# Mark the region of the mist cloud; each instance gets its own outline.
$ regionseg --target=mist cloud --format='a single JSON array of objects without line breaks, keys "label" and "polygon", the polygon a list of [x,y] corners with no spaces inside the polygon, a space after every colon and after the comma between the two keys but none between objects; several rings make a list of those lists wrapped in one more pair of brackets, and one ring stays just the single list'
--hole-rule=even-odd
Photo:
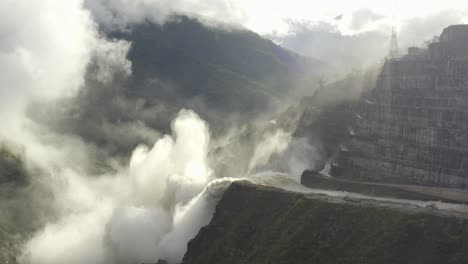
[{"label": "mist cloud", "polygon": [[87,68],[93,59],[98,70],[97,78],[104,81],[110,77],[105,75],[117,70],[129,74],[129,62],[125,59],[129,44],[122,41],[109,41],[98,34],[96,25],[90,16],[89,12],[82,7],[82,1],[78,0],[63,1],[59,0],[31,1],[20,0],[18,1],[7,1],[0,6],[0,115],[5,122],[5,129],[0,133],[11,134],[14,128],[20,126],[18,116],[22,116],[25,106],[30,102],[36,100],[50,100],[62,97],[69,97],[74,95],[84,83],[84,78]]},{"label": "mist cloud", "polygon": [[[204,202],[203,190],[211,177],[207,161],[209,134],[207,125],[194,112],[182,110],[173,124],[174,137],[165,136],[158,140],[151,150],[143,146],[134,150],[129,167],[113,175],[108,174],[95,177],[84,175],[69,167],[62,168],[56,177],[50,178],[49,183],[52,188],[54,198],[53,202],[57,212],[57,220],[50,222],[27,243],[20,263],[44,264],[65,263],[117,263],[156,262],[164,252],[158,249],[161,241],[166,238],[165,247],[168,252],[173,252],[170,258],[182,259],[187,242],[210,217],[211,206],[196,205]],[[164,238],[176,229],[176,233]],[[193,212],[192,206],[198,208]]]},{"label": "mist cloud", "polygon": [[[185,253],[188,241],[194,237],[200,228],[208,223],[213,215],[214,209],[222,194],[232,181],[244,179],[240,175],[236,178],[221,177],[216,179],[208,159],[210,136],[208,125],[193,112],[188,110],[182,110],[174,121],[172,127],[172,135],[167,135],[158,139],[152,148],[141,146],[135,149],[130,160],[129,166],[116,172],[99,175],[87,175],[64,162],[56,173],[50,176],[47,181],[54,198],[49,201],[55,209],[55,216],[26,243],[19,262],[24,264],[95,263],[99,264],[118,263],[151,263],[163,258],[171,263],[179,263]],[[282,152],[287,146],[291,136],[279,129],[277,132],[266,133],[259,145],[254,147],[255,151],[249,166],[255,168],[266,165],[270,156]],[[83,146],[75,150],[87,151]],[[64,147],[56,146],[58,151]],[[52,146],[47,147],[54,150]]]},{"label": "mist cloud", "polygon": [[107,29],[125,29],[132,24],[136,24],[148,21],[155,23],[162,24],[172,19],[174,15],[188,15],[194,17],[199,18],[203,21],[220,22],[230,24],[239,24],[245,20],[245,15],[242,10],[236,2],[231,0],[152,0],[148,1],[144,0],[85,0],[85,5],[92,13],[98,23]]},{"label": "mist cloud", "polygon": [[373,23],[379,20],[384,18],[384,16],[376,13],[369,9],[364,8],[362,9],[356,10],[352,15],[352,19],[350,27],[353,30],[360,30],[367,25],[371,23]]},{"label": "mist cloud", "polygon": [[92,48],[98,40],[92,23],[87,12],[80,8],[81,2],[77,0],[65,1],[48,0],[44,1],[34,1],[20,0],[18,1],[7,1],[0,5],[0,69],[1,73],[0,78],[1,85],[0,93],[2,100],[2,109],[6,106],[11,107],[26,99],[38,97],[55,97],[65,94],[73,94],[83,82],[83,75],[92,54]]},{"label": "mist cloud", "polygon": [[463,19],[466,14],[461,10],[448,9],[423,17],[415,17],[404,22],[398,32],[401,48],[405,48],[414,45],[419,46],[423,46],[425,41],[432,41],[433,38],[441,35],[443,29],[451,25],[463,23]]},{"label": "mist cloud", "polygon": [[377,63],[384,58],[387,53],[388,41],[389,36],[379,31],[373,31],[358,33],[351,35],[345,35],[339,30],[338,26],[327,22],[321,22],[315,23],[308,21],[298,21],[290,20],[288,22],[290,29],[287,35],[270,36],[276,41],[285,47],[304,55],[310,56],[319,59],[328,63],[332,69],[332,73],[347,73],[354,69],[362,69]]},{"label": "mist cloud", "polygon": [[[349,25],[336,23],[323,21],[291,20],[286,20],[290,31],[286,34],[268,36],[285,47],[304,55],[313,57],[329,63],[332,67],[335,73],[348,73],[354,69],[364,69],[379,63],[388,55],[391,33],[391,24],[385,16],[375,13],[369,9],[359,9],[353,13]],[[427,41],[439,36],[444,28],[454,24],[462,24],[467,12],[463,10],[447,9],[424,16],[410,18],[395,23],[400,50],[404,53],[409,46],[424,46]],[[344,33],[343,29],[353,31]]]}]

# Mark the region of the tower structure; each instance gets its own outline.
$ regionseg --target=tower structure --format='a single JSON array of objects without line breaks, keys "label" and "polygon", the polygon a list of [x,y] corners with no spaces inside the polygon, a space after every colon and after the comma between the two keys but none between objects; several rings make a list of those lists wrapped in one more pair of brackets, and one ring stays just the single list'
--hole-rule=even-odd
[{"label": "tower structure", "polygon": [[396,29],[395,27],[392,27],[391,40],[390,45],[389,56],[387,56],[391,59],[394,59],[399,57],[399,50],[397,38]]}]

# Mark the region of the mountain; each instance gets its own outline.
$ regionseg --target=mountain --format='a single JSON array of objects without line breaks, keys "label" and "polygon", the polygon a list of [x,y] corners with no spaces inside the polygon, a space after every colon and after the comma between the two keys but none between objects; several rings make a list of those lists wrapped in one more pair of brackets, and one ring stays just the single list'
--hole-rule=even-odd
[{"label": "mountain", "polygon": [[128,58],[132,63],[133,77],[131,83],[132,88],[131,92],[139,96],[150,96],[177,101],[186,101],[195,98],[201,99],[208,107],[217,109],[223,112],[246,112],[257,111],[268,106],[271,100],[277,100],[286,94],[291,94],[305,87],[308,80],[312,75],[320,73],[324,66],[322,62],[296,54],[246,29],[223,28],[206,26],[194,19],[183,17],[177,17],[171,22],[161,25],[150,23],[139,24],[132,27],[128,32],[111,32],[110,36],[131,41],[132,45]]},{"label": "mountain", "polygon": [[127,57],[132,62],[132,75],[128,80],[116,79],[112,84],[104,84],[92,78],[93,66],[89,67],[85,85],[76,97],[54,104],[30,106],[29,115],[40,122],[54,128],[60,133],[77,135],[85,140],[111,152],[127,155],[139,144],[152,144],[158,136],[157,131],[168,134],[173,118],[183,108],[192,109],[210,124],[212,135],[222,135],[236,124],[245,124],[268,111],[288,104],[287,99],[310,87],[311,79],[322,71],[324,64],[319,61],[296,54],[248,30],[207,26],[194,19],[179,17],[163,25],[150,23],[137,24],[124,31],[105,32],[109,38],[129,40],[132,44]]}]

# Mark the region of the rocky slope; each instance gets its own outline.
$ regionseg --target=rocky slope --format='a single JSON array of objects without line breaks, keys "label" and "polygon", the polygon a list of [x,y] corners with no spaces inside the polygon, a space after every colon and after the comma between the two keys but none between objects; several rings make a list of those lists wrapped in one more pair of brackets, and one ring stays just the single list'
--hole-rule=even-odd
[{"label": "rocky slope", "polygon": [[292,106],[279,117],[277,121],[287,120],[291,120],[291,117],[299,114],[298,122],[295,125],[294,136],[298,138],[306,138],[309,144],[316,149],[320,157],[313,157],[319,160],[312,162],[316,165],[308,169],[322,170],[327,162],[331,158],[339,151],[340,145],[349,140],[350,136],[350,128],[355,124],[354,116],[362,94],[366,93],[374,87],[377,76],[380,70],[380,66],[375,66],[364,71],[351,73],[344,78],[327,84],[321,83],[312,96],[303,97],[298,104]]},{"label": "rocky slope", "polygon": [[238,182],[231,185],[225,193],[217,208],[211,223],[201,231],[190,243],[182,264],[239,263],[245,264],[254,263],[377,263],[381,264],[392,263],[468,263],[468,216],[394,203],[332,197],[321,195],[307,195],[287,192],[272,188],[255,186],[244,182]]}]

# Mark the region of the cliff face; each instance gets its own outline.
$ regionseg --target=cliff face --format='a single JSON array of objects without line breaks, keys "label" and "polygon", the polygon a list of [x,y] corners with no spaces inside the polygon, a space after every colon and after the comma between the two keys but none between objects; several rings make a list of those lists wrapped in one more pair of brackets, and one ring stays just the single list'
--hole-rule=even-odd
[{"label": "cliff face", "polygon": [[356,124],[351,133],[353,137],[347,146],[342,149],[340,157],[332,168],[333,175],[367,180],[466,188],[468,184],[468,110],[468,25],[457,25],[445,29],[440,38],[440,42],[434,43],[427,49],[410,48],[408,54],[402,58],[387,60],[378,79],[376,87],[359,105],[355,116]]},{"label": "cliff face", "polygon": [[239,263],[245,264],[276,263],[318,263],[377,263],[381,264],[408,263],[416,264],[445,263],[468,263],[468,221],[466,217],[444,214],[434,210],[366,200],[347,199],[318,195],[306,195],[287,192],[272,188],[255,186],[245,182],[236,182],[229,187],[218,205],[214,216],[210,224],[202,229],[199,233],[188,245],[188,249],[182,264]]}]

